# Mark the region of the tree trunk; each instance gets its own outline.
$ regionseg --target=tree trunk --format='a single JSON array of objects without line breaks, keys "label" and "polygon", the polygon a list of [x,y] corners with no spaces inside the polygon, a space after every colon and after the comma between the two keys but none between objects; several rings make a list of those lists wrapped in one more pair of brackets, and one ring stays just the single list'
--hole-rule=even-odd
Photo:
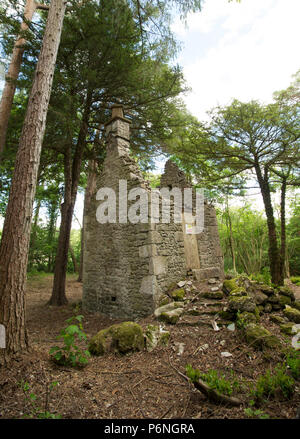
[{"label": "tree trunk", "polygon": [[74,272],[77,273],[79,272],[78,266],[76,258],[75,253],[71,245],[69,245],[69,250],[71,257],[74,269]]},{"label": "tree trunk", "polygon": [[59,306],[66,304],[68,302],[66,297],[65,290],[66,277],[70,237],[74,207],[76,199],[82,161],[83,151],[85,146],[86,138],[88,131],[88,123],[92,99],[92,92],[88,92],[86,99],[84,112],[78,137],[75,153],[72,161],[72,145],[69,146],[65,153],[64,174],[65,172],[65,191],[64,202],[62,206],[62,214],[57,253],[56,257],[52,295],[49,302],[50,305]]},{"label": "tree trunk", "polygon": [[82,282],[83,278],[83,260],[84,242],[84,228],[82,224],[81,233],[81,246],[80,259],[79,272],[77,282]]},{"label": "tree trunk", "polygon": [[58,216],[58,207],[60,204],[60,200],[54,199],[56,200],[52,199],[48,207],[49,223],[47,241],[49,246],[48,261],[48,265],[47,270],[49,273],[53,271],[53,263],[55,256],[53,250],[53,243],[55,235],[57,218]]},{"label": "tree trunk", "polygon": [[[6,77],[5,83],[0,103],[0,161],[5,146],[7,129],[15,92],[16,84],[19,74],[26,42],[24,36],[19,35],[15,43]],[[21,32],[28,30],[28,23],[31,22],[33,15],[36,9],[49,9],[45,6],[39,5],[33,0],[26,0],[24,11],[24,20],[21,24]]]},{"label": "tree trunk", "polygon": [[271,198],[268,176],[268,171],[266,170],[263,178],[262,173],[259,164],[255,166],[256,173],[260,187],[265,209],[267,220],[268,231],[269,247],[269,256],[270,270],[272,282],[276,285],[282,285],[282,281],[280,271],[280,255],[279,253],[274,214]]},{"label": "tree trunk", "polygon": [[283,177],[281,188],[281,203],[280,208],[281,230],[281,237],[280,260],[280,271],[281,281],[280,285],[284,284],[285,269],[286,257],[286,207],[285,209],[286,201],[287,178]]},{"label": "tree trunk", "polygon": [[79,273],[78,282],[82,282],[83,276],[83,267],[84,245],[84,222],[85,216],[90,206],[91,198],[94,193],[96,187],[97,173],[97,164],[96,160],[89,160],[88,170],[89,168],[88,174],[87,183],[85,191],[84,202],[83,217],[81,233],[81,247],[80,266]]},{"label": "tree trunk", "polygon": [[37,228],[41,204],[41,200],[39,199],[38,199],[33,221],[31,238],[30,241],[29,260],[28,266],[30,272],[31,268],[32,269],[34,257],[34,252],[36,243],[37,233]]},{"label": "tree trunk", "polygon": [[65,0],[52,0],[50,8],[41,50],[32,86],[16,159],[10,194],[5,219],[0,250],[0,322],[6,328],[6,348],[0,351],[2,363],[8,361],[13,354],[28,347],[27,333],[25,323],[25,295],[26,277],[32,213],[37,181],[38,170],[43,137],[45,129],[47,112],[51,91],[52,83],[65,9]]}]

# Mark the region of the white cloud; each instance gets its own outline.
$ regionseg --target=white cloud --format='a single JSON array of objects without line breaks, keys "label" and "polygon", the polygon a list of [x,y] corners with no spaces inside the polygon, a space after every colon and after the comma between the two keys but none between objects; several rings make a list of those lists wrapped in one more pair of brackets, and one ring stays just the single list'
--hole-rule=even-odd
[{"label": "white cloud", "polygon": [[[244,101],[256,99],[266,102],[271,101],[273,91],[285,88],[290,84],[292,75],[300,68],[298,54],[299,50],[300,30],[299,22],[300,12],[300,0],[263,0],[242,0],[241,4],[229,3],[225,0],[206,0],[202,13],[191,15],[188,19],[188,29],[183,31],[183,27],[176,29],[177,33],[186,39],[193,32],[193,55],[187,59],[184,51],[181,56],[180,62],[184,67],[185,76],[193,91],[185,100],[190,111],[201,119],[205,118],[205,112],[218,104],[227,105],[233,97]],[[186,48],[191,52],[190,39]],[[212,39],[218,34],[217,42]]]}]

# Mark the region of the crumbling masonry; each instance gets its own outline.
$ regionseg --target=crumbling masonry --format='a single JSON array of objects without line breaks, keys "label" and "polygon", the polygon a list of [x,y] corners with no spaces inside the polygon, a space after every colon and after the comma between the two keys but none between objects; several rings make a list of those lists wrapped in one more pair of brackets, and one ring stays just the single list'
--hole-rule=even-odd
[{"label": "crumbling masonry", "polygon": [[[117,196],[116,218],[119,218],[118,194],[120,180],[126,180],[128,193],[132,188],[144,188],[150,193],[149,185],[144,179],[135,161],[129,156],[130,148],[129,133],[130,121],[124,117],[122,107],[114,105],[110,122],[106,125],[107,141],[107,152],[102,173],[98,181],[95,193],[84,219],[85,233],[83,272],[83,308],[93,312],[100,312],[115,318],[126,319],[133,319],[151,314],[170,285],[180,280],[190,273],[199,280],[213,277],[222,279],[224,275],[223,268],[223,258],[220,246],[215,208],[205,201],[204,206],[204,230],[198,234],[186,234],[192,220],[185,215],[182,223],[175,223],[171,214],[171,223],[151,223],[150,218],[148,223],[99,223],[96,217],[97,208],[102,203],[96,200],[96,194],[99,189],[107,187],[113,189]],[[188,186],[183,172],[172,162],[168,160],[161,181],[161,186],[171,189],[175,187],[183,188]],[[149,217],[151,209],[151,200],[149,195]],[[174,201],[171,197],[171,209],[174,209]]]}]

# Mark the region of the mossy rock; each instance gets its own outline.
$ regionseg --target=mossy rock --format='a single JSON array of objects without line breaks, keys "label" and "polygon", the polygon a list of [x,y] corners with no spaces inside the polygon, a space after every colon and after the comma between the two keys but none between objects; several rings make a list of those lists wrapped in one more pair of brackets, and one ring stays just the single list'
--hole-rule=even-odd
[{"label": "mossy rock", "polygon": [[288,320],[292,321],[296,323],[300,323],[300,312],[299,310],[288,305],[286,305],[286,307],[283,311],[284,315],[288,318]]},{"label": "mossy rock", "polygon": [[186,314],[189,315],[198,316],[202,314],[202,311],[197,308],[198,307],[194,307],[186,311]]},{"label": "mossy rock", "polygon": [[285,323],[285,319],[281,316],[280,316],[273,314],[271,315],[270,316],[270,320],[274,323],[281,324]]},{"label": "mossy rock", "polygon": [[88,348],[91,354],[99,356],[109,352],[124,354],[131,352],[144,350],[144,335],[141,326],[133,322],[123,322],[123,323],[110,326],[110,327],[100,331],[93,337],[91,339],[89,343]]},{"label": "mossy rock", "polygon": [[219,300],[224,298],[224,295],[222,291],[211,291],[203,293],[203,297],[216,300]]},{"label": "mossy rock", "polygon": [[257,322],[261,321],[260,320],[260,316],[261,312],[258,306],[256,306],[254,312],[254,314],[256,318]]},{"label": "mossy rock", "polygon": [[243,326],[246,326],[251,323],[257,323],[257,319],[256,314],[245,311],[246,312],[239,313],[238,316],[237,323],[239,323]]},{"label": "mossy rock", "polygon": [[150,352],[158,346],[167,346],[169,341],[170,336],[170,332],[168,331],[163,330],[158,326],[152,325],[148,325],[146,329],[145,335],[146,337],[146,348],[148,352]]},{"label": "mossy rock", "polygon": [[274,304],[278,304],[280,301],[280,296],[276,293],[271,295],[268,298],[268,303]]},{"label": "mossy rock", "polygon": [[300,301],[297,300],[291,304],[292,307],[300,311]]},{"label": "mossy rock", "polygon": [[288,322],[290,323],[285,323],[280,325],[280,328],[281,332],[285,334],[290,336],[294,334],[293,333],[292,328],[294,327],[294,323]]},{"label": "mossy rock", "polygon": [[179,288],[181,289],[177,289],[171,293],[171,295],[173,299],[173,300],[178,301],[184,301],[185,291],[183,288]]},{"label": "mossy rock", "polygon": [[159,307],[161,307],[168,304],[169,303],[170,303],[171,298],[170,300],[169,296],[165,295],[162,295],[160,298],[159,303]]},{"label": "mossy rock", "polygon": [[288,296],[283,295],[279,294],[279,303],[283,309],[285,306],[286,305],[291,305],[292,301],[290,297]]},{"label": "mossy rock", "polygon": [[270,333],[267,329],[260,325],[253,323],[251,323],[245,327],[245,337],[247,342],[253,346],[260,349],[267,348],[275,348],[280,346],[280,340],[275,336]]},{"label": "mossy rock", "polygon": [[164,312],[168,312],[177,308],[182,308],[183,304],[178,302],[173,301],[156,309],[155,308],[154,314],[156,318],[160,318],[158,317]]},{"label": "mossy rock", "polygon": [[251,312],[255,312],[256,305],[252,297],[248,296],[244,296],[240,297],[230,297],[229,300],[229,311],[230,311],[239,312],[237,311],[244,312],[244,311]]},{"label": "mossy rock", "polygon": [[279,294],[285,296],[289,297],[294,303],[295,299],[295,296],[292,290],[289,288],[285,286],[281,286],[283,287],[279,287],[278,290]]},{"label": "mossy rock", "polygon": [[168,324],[176,324],[183,312],[184,311],[183,308],[179,308],[168,311],[166,311],[160,314],[159,319],[160,320]]},{"label": "mossy rock", "polygon": [[271,313],[272,311],[272,305],[271,303],[267,303],[264,307],[264,312],[267,313]]},{"label": "mossy rock", "polygon": [[239,287],[237,283],[236,284],[236,279],[225,279],[223,283],[223,291],[228,294],[233,290],[238,288]]},{"label": "mossy rock", "polygon": [[247,294],[247,293],[244,287],[240,287],[236,288],[229,293],[230,296],[238,296],[236,297],[246,296]]},{"label": "mossy rock", "polygon": [[268,285],[262,284],[264,285],[257,285],[258,289],[262,291],[262,292],[268,296],[272,295],[273,293],[274,295],[274,289]]},{"label": "mossy rock", "polygon": [[262,292],[260,291],[255,291],[254,296],[255,303],[258,305],[262,305],[266,303],[268,299],[268,296]]}]

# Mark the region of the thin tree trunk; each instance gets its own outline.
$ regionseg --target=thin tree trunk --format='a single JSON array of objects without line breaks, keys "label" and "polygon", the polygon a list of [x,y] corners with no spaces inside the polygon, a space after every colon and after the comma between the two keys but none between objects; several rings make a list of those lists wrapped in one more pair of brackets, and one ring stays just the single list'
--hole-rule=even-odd
[{"label": "thin tree trunk", "polygon": [[[15,92],[16,88],[16,84],[19,74],[26,42],[25,38],[20,33],[15,43],[6,77],[5,83],[0,103],[0,161],[5,146],[7,129]],[[28,30],[28,23],[30,23],[36,9],[48,9],[48,6],[39,5],[33,0],[27,0],[24,9],[24,20],[21,24],[21,32]]]},{"label": "thin tree trunk", "polygon": [[32,268],[34,256],[34,253],[37,235],[37,227],[38,223],[39,215],[41,205],[41,201],[42,200],[38,199],[33,222],[31,238],[30,242],[29,259],[29,272]]},{"label": "thin tree trunk", "polygon": [[28,341],[25,320],[25,297],[26,277],[32,213],[37,181],[42,143],[45,129],[47,112],[51,91],[52,83],[65,9],[65,0],[52,0],[48,16],[42,47],[37,65],[29,100],[17,154],[11,188],[3,230],[0,252],[0,323],[6,328],[6,348],[0,350],[0,362],[7,362],[13,354],[28,348]]},{"label": "thin tree trunk", "polygon": [[59,306],[68,303],[65,292],[65,288],[69,246],[72,220],[77,193],[83,154],[88,130],[88,123],[92,99],[92,92],[88,91],[86,99],[85,108],[78,137],[75,154],[72,161],[72,145],[69,146],[65,153],[65,162],[64,166],[65,178],[65,193],[64,202],[62,206],[62,214],[57,253],[56,257],[52,295],[49,302],[50,305]]},{"label": "thin tree trunk", "polygon": [[80,259],[79,272],[77,282],[82,282],[83,278],[83,261],[84,243],[84,228],[82,224],[81,233],[81,246]]},{"label": "thin tree trunk", "polygon": [[77,273],[79,272],[79,270],[76,258],[75,253],[71,245],[69,245],[69,250],[71,257],[74,269],[74,272]]},{"label": "thin tree trunk", "polygon": [[53,268],[54,255],[53,254],[53,243],[56,229],[56,225],[58,213],[58,207],[60,204],[60,200],[55,199],[57,200],[51,200],[51,202],[48,208],[49,219],[48,236],[47,241],[49,246],[48,261],[48,265],[47,270],[49,273],[52,272]]},{"label": "thin tree trunk", "polygon": [[271,196],[268,178],[268,173],[266,169],[264,178],[259,165],[255,166],[256,173],[260,187],[265,209],[267,220],[268,231],[269,247],[269,258],[271,278],[273,283],[277,285],[281,285],[282,281],[280,273],[280,255],[279,251],[276,231],[276,227],[273,208],[272,205]]},{"label": "thin tree trunk", "polygon": [[280,260],[280,269],[281,283],[279,284],[283,285],[284,283],[285,268],[286,256],[286,196],[287,182],[287,178],[283,177],[281,188],[281,203],[280,207],[281,229],[281,237]]}]

